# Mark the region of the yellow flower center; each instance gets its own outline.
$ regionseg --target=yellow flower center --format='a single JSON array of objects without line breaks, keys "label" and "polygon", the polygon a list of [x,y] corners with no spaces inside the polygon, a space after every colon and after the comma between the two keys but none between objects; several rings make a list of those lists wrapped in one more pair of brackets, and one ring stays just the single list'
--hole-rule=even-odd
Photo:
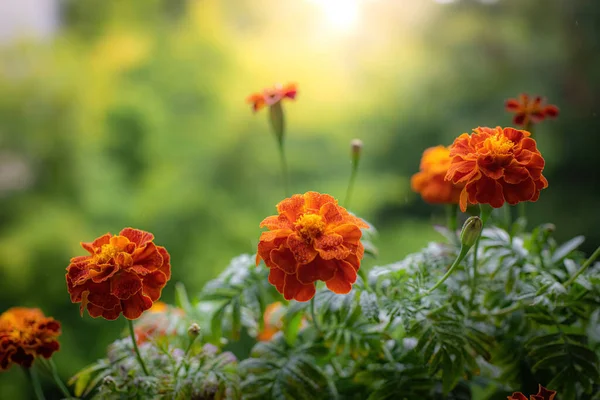
[{"label": "yellow flower center", "polygon": [[514,143],[505,136],[500,134],[489,137],[485,140],[483,145],[485,149],[489,151],[490,154],[495,155],[506,155],[510,153],[514,146]]},{"label": "yellow flower center", "polygon": [[99,263],[105,263],[107,262],[114,257],[120,252],[119,248],[111,244],[104,244],[101,248],[101,252],[97,254],[96,254],[94,262]]},{"label": "yellow flower center", "polygon": [[322,234],[325,228],[325,223],[320,215],[316,214],[304,214],[297,220],[296,227],[301,236],[306,240],[309,241],[317,237]]}]

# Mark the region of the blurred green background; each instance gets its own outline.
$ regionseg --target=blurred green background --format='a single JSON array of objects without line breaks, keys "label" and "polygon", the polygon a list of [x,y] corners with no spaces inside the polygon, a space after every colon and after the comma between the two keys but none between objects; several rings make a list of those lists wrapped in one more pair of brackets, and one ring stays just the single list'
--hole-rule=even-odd
[{"label": "blurred green background", "polygon": [[[426,205],[408,184],[426,147],[451,143],[455,136],[478,126],[510,125],[511,116],[504,111],[503,101],[522,92],[544,95],[561,109],[560,118],[537,126],[536,137],[547,162],[545,172],[550,184],[537,203],[528,205],[530,225],[553,221],[560,240],[584,233],[588,252],[600,242],[598,158],[600,75],[600,5],[590,0],[501,0],[497,1],[369,0],[27,0],[6,0],[0,7],[0,173],[0,311],[18,305],[39,307],[63,323],[62,350],[54,356],[64,379],[102,354],[124,326],[123,320],[112,322],[79,316],[78,306],[70,303],[63,275],[71,257],[84,254],[78,243],[129,226],[151,231],[172,256],[173,278],[163,293],[164,301],[173,301],[173,283],[182,280],[193,295],[238,253],[255,251],[262,218],[275,213],[275,204],[282,199],[278,155],[265,110],[253,116],[245,96],[277,82],[298,82],[297,101],[286,101],[287,145],[293,192],[315,190],[343,198],[350,170],[349,143],[353,137],[364,140],[364,151],[351,209],[379,228],[379,259],[365,261],[365,266],[396,261],[438,237],[430,224],[444,222],[444,209]],[[25,398],[25,382],[18,367],[0,375],[1,398]],[[34,23],[18,25],[24,11],[35,13]]]}]

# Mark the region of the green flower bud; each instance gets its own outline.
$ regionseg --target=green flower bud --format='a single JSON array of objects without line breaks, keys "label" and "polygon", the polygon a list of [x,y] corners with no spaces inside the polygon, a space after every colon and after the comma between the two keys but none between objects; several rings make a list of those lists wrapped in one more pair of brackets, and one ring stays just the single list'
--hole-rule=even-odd
[{"label": "green flower bud", "polygon": [[359,139],[353,139],[351,142],[351,154],[353,162],[357,162],[360,156],[363,146],[363,142]]},{"label": "green flower bud", "polygon": [[467,248],[469,248],[474,245],[479,237],[483,227],[483,223],[480,217],[476,216],[470,216],[465,222],[462,229],[460,237],[461,239],[461,244]]},{"label": "green flower bud", "polygon": [[196,323],[192,323],[190,327],[188,329],[188,335],[192,340],[196,338],[200,333],[200,328],[198,324]]}]

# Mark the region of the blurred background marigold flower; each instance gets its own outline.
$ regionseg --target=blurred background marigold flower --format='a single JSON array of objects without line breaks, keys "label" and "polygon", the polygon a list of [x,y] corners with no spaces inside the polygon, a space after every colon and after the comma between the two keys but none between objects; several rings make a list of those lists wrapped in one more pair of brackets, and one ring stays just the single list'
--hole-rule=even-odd
[{"label": "blurred background marigold flower", "polygon": [[529,132],[515,129],[498,127],[494,128],[480,127],[473,130],[471,135],[465,133],[456,138],[450,149],[451,163],[446,178],[455,184],[465,184],[460,196],[459,204],[462,211],[466,211],[467,202],[474,204],[488,204],[495,208],[502,207],[505,201],[512,205],[526,201],[537,201],[541,190],[548,186],[548,182],[542,174],[545,162]]},{"label": "blurred background marigold flower", "polygon": [[361,260],[364,254],[364,248],[360,240],[362,235],[361,229],[370,227],[363,221],[347,212],[332,196],[315,192],[308,192],[302,195],[297,194],[280,202],[277,206],[278,214],[264,219],[259,226],[270,229],[260,235],[256,260],[257,266],[262,258],[270,270],[269,281],[287,300],[308,301],[315,295],[315,282],[319,280],[324,281],[330,290],[339,294],[349,293],[356,279]]},{"label": "blurred background marigold flower", "polygon": [[283,324],[282,318],[285,313],[286,309],[281,302],[275,302],[268,305],[265,310],[263,317],[264,323],[264,327],[257,336],[257,340],[262,341],[267,341],[271,339],[275,333],[279,332],[282,328]]},{"label": "blurred background marigold flower", "polygon": [[154,301],[159,299],[163,288],[171,276],[170,256],[164,247],[156,246],[153,242],[154,237],[151,233],[131,228],[125,228],[116,236],[108,233],[89,243],[81,243],[82,247],[91,254],[72,258],[66,274],[67,287],[73,303],[81,303],[80,310],[82,314],[86,307],[92,317],[103,317],[109,320],[114,320],[122,313],[128,319],[136,319],[146,310],[152,307]]},{"label": "blurred background marigold flower", "polygon": [[559,115],[559,110],[556,105],[545,105],[545,99],[539,96],[532,98],[526,94],[520,94],[518,98],[514,98],[508,99],[505,103],[506,111],[515,113],[513,118],[513,122],[515,125],[527,127],[534,123],[538,123],[542,121],[546,118],[553,118]]},{"label": "blurred background marigold flower", "polygon": [[[553,400],[556,394],[556,391],[546,389],[546,388],[539,384],[539,389],[537,395],[530,395],[530,400]],[[516,392],[506,398],[509,400],[527,400],[527,398],[522,392]]]},{"label": "blurred background marigold flower", "polygon": [[420,194],[425,202],[433,204],[458,204],[461,191],[465,184],[455,184],[445,179],[450,163],[450,149],[442,145],[434,147],[430,147],[424,151],[420,164],[420,171],[415,174],[411,177],[411,186],[412,190]]},{"label": "blurred background marigold flower", "polygon": [[4,312],[0,317],[0,371],[10,368],[13,363],[27,368],[31,367],[35,357],[50,358],[53,353],[59,349],[58,337],[61,333],[61,327],[59,322],[50,317],[46,317],[40,309],[32,308],[14,307]]},{"label": "blurred background marigold flower", "polygon": [[281,101],[285,98],[295,99],[297,92],[297,85],[294,83],[289,83],[285,85],[277,84],[274,87],[265,89],[261,92],[251,94],[247,99],[247,103],[251,104],[255,112],[260,110],[265,106],[271,106]]},{"label": "blurred background marigold flower", "polygon": [[184,314],[183,310],[179,308],[167,305],[166,303],[159,301],[155,301],[151,308],[144,312],[140,318],[136,321],[134,330],[135,332],[137,343],[140,344],[151,340],[157,337],[177,334],[177,327],[170,316],[183,316]]}]

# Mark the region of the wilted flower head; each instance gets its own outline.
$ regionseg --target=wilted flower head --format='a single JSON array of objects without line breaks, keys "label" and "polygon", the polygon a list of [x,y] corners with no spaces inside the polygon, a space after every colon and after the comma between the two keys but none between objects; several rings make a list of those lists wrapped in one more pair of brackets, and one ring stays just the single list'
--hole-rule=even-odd
[{"label": "wilted flower head", "polygon": [[80,243],[91,255],[72,258],[67,270],[66,279],[72,303],[81,303],[80,310],[82,314],[86,307],[92,317],[103,317],[109,320],[114,320],[122,313],[128,319],[136,319],[146,310],[152,307],[154,301],[158,300],[162,290],[171,275],[170,257],[166,249],[153,243],[154,236],[150,233],[131,228],[125,228],[118,235],[114,236],[108,233],[90,243]]},{"label": "wilted flower head", "polygon": [[475,129],[471,135],[464,133],[458,137],[450,148],[451,163],[445,178],[455,184],[464,184],[460,197],[459,203],[462,211],[466,210],[467,202],[474,204],[489,204],[495,208],[502,207],[505,201],[512,205],[525,201],[537,201],[541,190],[548,186],[548,182],[542,174],[545,162],[529,132],[510,128],[497,128],[480,127]]},{"label": "wilted flower head", "polygon": [[420,164],[420,171],[411,177],[411,186],[412,190],[420,194],[425,202],[433,204],[458,204],[461,191],[465,184],[455,184],[445,179],[450,163],[450,150],[444,146],[437,146],[426,149],[423,154]]},{"label": "wilted flower head", "polygon": [[4,312],[0,317],[0,371],[8,369],[14,363],[29,368],[36,357],[50,358],[53,353],[59,349],[57,338],[60,334],[60,323],[52,318],[45,317],[41,310],[34,308],[15,307]]},{"label": "wilted flower head", "polygon": [[278,214],[264,219],[259,226],[270,229],[260,235],[256,260],[256,265],[262,259],[270,270],[269,280],[287,300],[308,301],[315,295],[315,281],[320,280],[326,282],[327,287],[335,293],[342,294],[349,293],[355,280],[364,252],[364,248],[360,240],[362,235],[361,228],[369,228],[365,222],[350,214],[329,195],[312,192],[308,192],[303,195],[297,194],[280,202],[277,206]]},{"label": "wilted flower head", "polygon": [[[553,400],[556,394],[556,391],[549,390],[545,388],[541,385],[539,385],[539,389],[537,395],[530,395],[530,400]],[[509,400],[527,400],[527,398],[522,392],[516,392],[506,398]]]},{"label": "wilted flower head", "polygon": [[553,118],[557,116],[559,112],[558,106],[552,105],[546,105],[545,101],[542,97],[538,96],[531,98],[526,94],[522,94],[516,99],[512,98],[507,100],[505,104],[506,111],[515,113],[513,120],[513,124],[526,127],[532,123],[538,123],[542,121],[546,118]]},{"label": "wilted flower head", "polygon": [[261,92],[251,94],[246,101],[253,105],[253,111],[258,111],[265,106],[271,106],[286,98],[294,99],[297,93],[297,85],[294,83],[289,83],[284,86],[280,84],[276,84],[274,87],[265,89]]}]

